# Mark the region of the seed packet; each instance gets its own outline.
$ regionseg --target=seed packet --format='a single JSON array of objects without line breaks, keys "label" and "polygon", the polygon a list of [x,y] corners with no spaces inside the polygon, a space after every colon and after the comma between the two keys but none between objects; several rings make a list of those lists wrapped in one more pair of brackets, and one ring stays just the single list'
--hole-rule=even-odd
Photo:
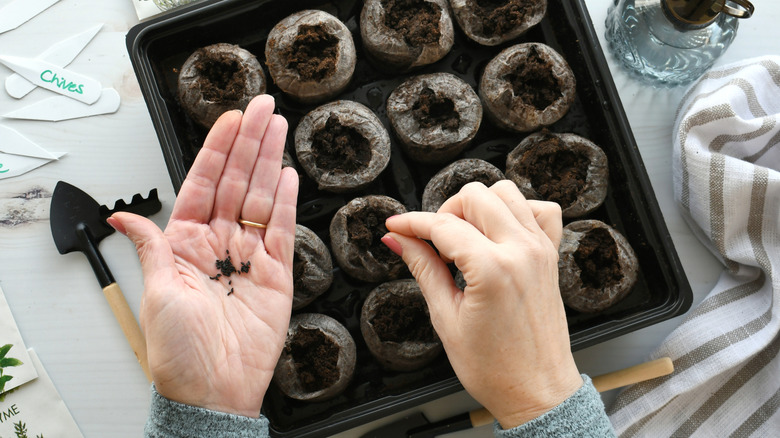
[{"label": "seed packet", "polygon": [[34,350],[30,348],[27,352],[30,358],[30,364],[37,372],[38,378],[6,393],[4,398],[0,403],[0,437],[59,438],[83,438],[82,434],[51,380],[42,365]]},{"label": "seed packet", "polygon": [[136,10],[138,18],[142,20],[161,14],[174,8],[198,1],[199,0],[132,0]]},{"label": "seed packet", "polygon": [[0,399],[1,401],[7,392],[38,377],[38,374],[28,354],[27,350],[1,288],[0,289]]}]

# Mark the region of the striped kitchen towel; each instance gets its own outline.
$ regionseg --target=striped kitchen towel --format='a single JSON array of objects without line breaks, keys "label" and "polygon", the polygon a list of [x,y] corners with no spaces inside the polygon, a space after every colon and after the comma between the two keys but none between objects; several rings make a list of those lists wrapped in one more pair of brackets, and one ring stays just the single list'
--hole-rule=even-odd
[{"label": "striped kitchen towel", "polygon": [[769,56],[739,62],[711,71],[694,84],[682,99],[674,128],[673,168],[675,197],[684,216],[696,234],[724,265],[725,269],[713,290],[661,344],[651,357],[669,356],[674,360],[675,371],[672,375],[629,387],[620,393],[608,413],[619,436],[664,437],[780,437],[780,243],[780,57]]}]

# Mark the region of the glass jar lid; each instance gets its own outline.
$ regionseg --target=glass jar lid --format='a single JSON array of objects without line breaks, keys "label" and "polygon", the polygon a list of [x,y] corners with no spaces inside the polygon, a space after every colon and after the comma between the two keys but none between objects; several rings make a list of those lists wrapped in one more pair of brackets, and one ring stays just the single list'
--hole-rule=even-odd
[{"label": "glass jar lid", "polygon": [[663,0],[664,9],[670,17],[685,27],[692,28],[700,28],[706,26],[715,20],[720,13],[724,13],[739,18],[748,18],[754,13],[754,6],[747,0]]}]

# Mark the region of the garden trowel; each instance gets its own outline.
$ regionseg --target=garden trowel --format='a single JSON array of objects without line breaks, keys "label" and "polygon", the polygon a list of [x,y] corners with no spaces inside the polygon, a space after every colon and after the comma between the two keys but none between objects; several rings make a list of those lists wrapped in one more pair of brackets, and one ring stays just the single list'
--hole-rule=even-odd
[{"label": "garden trowel", "polygon": [[121,200],[116,203],[114,210],[100,205],[86,193],[76,187],[59,180],[54,190],[51,203],[50,216],[51,230],[56,247],[61,254],[77,251],[83,252],[91,265],[100,285],[111,308],[147,377],[151,381],[151,375],[148,368],[145,339],[133,314],[97,246],[101,240],[116,231],[104,221],[114,211],[128,211],[144,215],[148,215],[160,210],[161,206],[154,189],[148,198],[143,198],[139,195],[134,196],[129,205]]}]

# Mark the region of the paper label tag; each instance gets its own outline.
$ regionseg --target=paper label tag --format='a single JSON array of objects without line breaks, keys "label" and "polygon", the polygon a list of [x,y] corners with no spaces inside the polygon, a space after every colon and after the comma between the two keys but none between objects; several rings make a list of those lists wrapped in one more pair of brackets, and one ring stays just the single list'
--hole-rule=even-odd
[{"label": "paper label tag", "polygon": [[28,353],[12,314],[1,289],[0,290],[0,399],[4,397],[5,393],[38,377],[37,373]]},{"label": "paper label tag", "polygon": [[31,366],[35,367],[39,377],[33,381],[28,383],[5,395],[4,399],[0,403],[0,437],[15,437],[76,438],[84,438],[82,434],[69,411],[33,349],[29,349],[27,353],[31,359]]},{"label": "paper label tag", "polygon": [[99,81],[58,66],[52,63],[35,58],[26,58],[7,56],[0,56],[1,62],[29,81],[38,86],[89,104],[93,103],[99,99],[102,92],[102,87]]}]

